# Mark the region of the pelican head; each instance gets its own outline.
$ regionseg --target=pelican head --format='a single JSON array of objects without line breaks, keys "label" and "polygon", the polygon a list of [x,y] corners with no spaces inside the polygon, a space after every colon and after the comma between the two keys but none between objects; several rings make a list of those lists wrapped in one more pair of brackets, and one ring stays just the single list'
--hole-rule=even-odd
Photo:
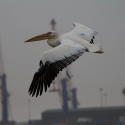
[{"label": "pelican head", "polygon": [[48,39],[53,39],[57,36],[57,32],[55,31],[52,31],[45,33],[31,38],[25,41],[26,42],[31,42],[43,40],[47,39],[50,40]]}]

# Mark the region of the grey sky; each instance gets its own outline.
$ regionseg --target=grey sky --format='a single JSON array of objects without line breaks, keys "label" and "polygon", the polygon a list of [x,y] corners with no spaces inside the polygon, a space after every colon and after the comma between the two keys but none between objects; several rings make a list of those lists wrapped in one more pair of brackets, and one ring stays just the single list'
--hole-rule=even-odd
[{"label": "grey sky", "polygon": [[78,99],[81,105],[78,107],[91,107],[100,105],[99,89],[101,86],[104,90],[104,93],[108,93],[107,102],[108,106],[124,105],[124,100],[123,96],[121,92],[123,87],[125,87],[125,21],[125,1],[123,0],[68,0],[62,1],[52,0],[54,1],[46,0],[19,0],[10,0],[0,0],[0,32],[2,45],[2,49],[4,60],[4,69],[7,76],[8,89],[11,94],[11,103],[14,120],[19,121],[28,121],[28,104],[27,100],[31,99],[31,119],[37,119],[41,118],[41,112],[47,109],[60,108],[60,105],[57,93],[44,93],[41,97],[35,98],[31,98],[28,94],[28,89],[33,76],[38,67],[39,60],[42,53],[50,48],[45,41],[38,42],[32,43],[24,43],[25,40],[36,35],[50,31],[51,28],[49,23],[52,18],[55,18],[57,25],[57,29],[60,34],[70,31],[74,28],[72,24],[74,22],[81,23],[99,32],[99,34],[94,41],[103,45],[104,51],[105,53],[101,55],[97,54],[90,53],[86,53],[78,60],[72,64],[71,69],[74,76],[73,81],[73,86],[78,88]]}]

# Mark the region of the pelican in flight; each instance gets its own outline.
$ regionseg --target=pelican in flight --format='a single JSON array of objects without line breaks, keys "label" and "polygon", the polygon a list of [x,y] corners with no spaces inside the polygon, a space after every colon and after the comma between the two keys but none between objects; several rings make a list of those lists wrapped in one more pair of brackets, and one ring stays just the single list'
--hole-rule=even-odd
[{"label": "pelican in flight", "polygon": [[41,97],[44,87],[45,93],[50,86],[52,82],[57,76],[59,72],[60,71],[61,71],[70,64],[77,59],[85,52],[99,53],[102,54],[103,52],[102,48],[100,44],[94,44],[93,40],[97,34],[97,32],[81,24],[77,23],[73,23],[73,24],[75,27],[73,30],[60,36],[59,35],[56,31],[51,31],[41,35],[39,35],[25,41],[26,42],[31,42],[43,40],[48,39],[47,42],[53,48],[47,51],[43,52],[39,65],[39,69],[38,70],[34,75],[33,79],[29,88],[29,94],[33,96],[36,95],[36,98],[39,94]]}]

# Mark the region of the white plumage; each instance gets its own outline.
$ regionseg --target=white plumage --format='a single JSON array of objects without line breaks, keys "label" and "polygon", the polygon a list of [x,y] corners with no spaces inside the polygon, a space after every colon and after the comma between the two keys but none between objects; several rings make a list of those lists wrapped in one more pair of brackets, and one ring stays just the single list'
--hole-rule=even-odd
[{"label": "white plumage", "polygon": [[52,31],[32,38],[24,42],[31,42],[41,40],[48,39],[47,43],[54,48],[51,49],[47,51],[43,52],[40,63],[40,66],[38,70],[34,75],[32,82],[29,89],[29,92],[33,97],[36,92],[36,97],[42,94],[44,88],[46,93],[48,86],[49,88],[52,81],[53,81],[59,72],[60,71],[61,71],[70,64],[81,56],[84,52],[103,53],[102,48],[99,44],[94,44],[93,40],[97,34],[97,32],[81,24],[77,23],[73,23],[74,27],[75,26],[74,30],[71,31],[62,35],[59,37],[58,33],[56,31]]},{"label": "white plumage", "polygon": [[84,46],[82,46],[70,40],[66,39],[65,39],[61,41],[60,39],[61,44],[60,45],[45,52],[43,52],[42,56],[42,60],[43,64],[45,64],[47,60],[48,61],[52,63],[56,61],[62,60],[66,57],[69,57],[74,54],[78,53],[78,51],[83,51],[83,53],[85,49]]}]

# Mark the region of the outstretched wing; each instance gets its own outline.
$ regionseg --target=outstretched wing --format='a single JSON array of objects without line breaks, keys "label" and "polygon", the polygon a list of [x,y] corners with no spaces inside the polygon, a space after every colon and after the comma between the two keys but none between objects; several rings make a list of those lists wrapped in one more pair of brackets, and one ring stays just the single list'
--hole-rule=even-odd
[{"label": "outstretched wing", "polygon": [[94,44],[94,42],[93,42],[95,37],[98,33],[92,29],[89,28],[81,24],[77,23],[73,23],[73,24],[75,27],[70,33],[74,35],[77,35],[82,38],[88,41],[92,44]]},{"label": "outstretched wing", "polygon": [[39,95],[41,95],[43,91],[43,87],[44,88],[46,93],[48,87],[50,87],[50,85],[55,78],[59,72],[60,71],[61,71],[70,64],[81,56],[84,52],[84,46],[82,46],[70,40],[64,39],[66,40],[61,41],[61,44],[59,46],[47,51],[43,53],[42,58],[40,62],[40,66],[37,72],[35,73],[29,89],[29,94],[33,96],[36,94],[36,98]]}]

